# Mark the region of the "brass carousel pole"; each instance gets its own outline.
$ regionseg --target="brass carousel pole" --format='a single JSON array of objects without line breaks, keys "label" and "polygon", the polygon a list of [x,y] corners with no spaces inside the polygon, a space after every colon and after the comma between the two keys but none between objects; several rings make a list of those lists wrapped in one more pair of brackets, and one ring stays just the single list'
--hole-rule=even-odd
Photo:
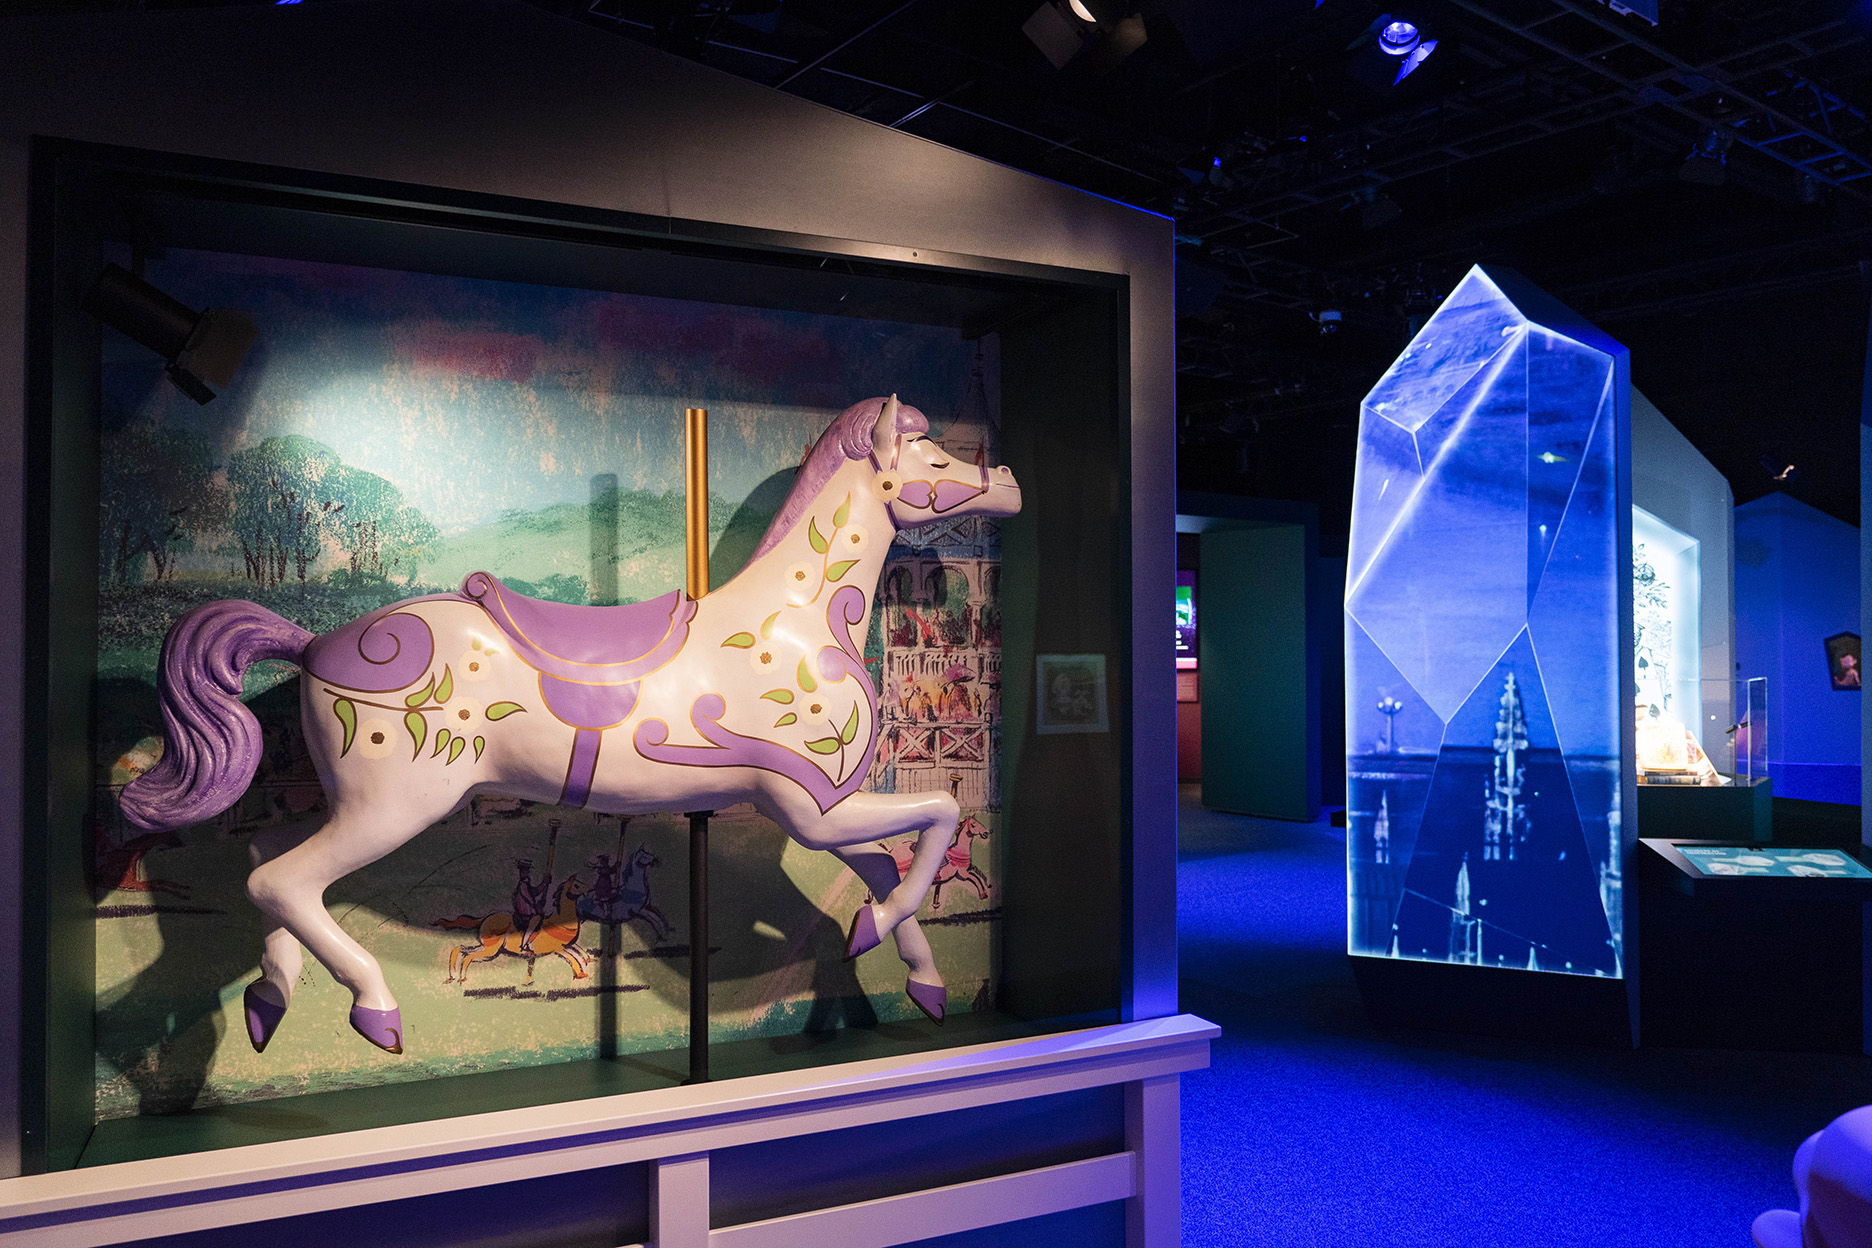
[{"label": "brass carousel pole", "polygon": [[[690,957],[689,1076],[686,1082],[692,1084],[709,1081],[708,1026],[708,835],[710,811],[690,811],[690,907],[689,940]],[[709,592],[709,551],[707,409],[685,409],[686,521],[686,591],[691,600],[699,600]]]}]

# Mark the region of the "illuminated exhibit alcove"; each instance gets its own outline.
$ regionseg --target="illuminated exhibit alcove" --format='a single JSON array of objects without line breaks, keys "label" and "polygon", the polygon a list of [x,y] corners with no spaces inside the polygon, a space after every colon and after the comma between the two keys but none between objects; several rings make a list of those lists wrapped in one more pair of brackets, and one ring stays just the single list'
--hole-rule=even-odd
[{"label": "illuminated exhibit alcove", "polygon": [[[1728,681],[1703,682],[1700,669],[1729,667],[1727,486],[1649,404],[1631,391],[1625,349],[1514,274],[1474,268],[1427,323],[1364,401],[1345,604],[1348,745],[1348,945],[1369,1001],[1382,1013],[1485,1029],[1541,1028],[1559,1017],[1602,1039],[1624,1034],[1632,1014],[1622,986],[1631,955],[1627,884],[1634,826],[1634,689],[1651,717],[1674,715],[1720,737],[1728,727]],[[1474,985],[1474,1016],[1451,1023],[1462,1008],[1416,1000],[1430,983]],[[1446,972],[1410,972],[1403,964],[1494,971],[1486,980],[1452,980]],[[1634,617],[1634,569],[1642,594]]]},{"label": "illuminated exhibit alcove", "polygon": [[[34,26],[41,86],[1,102],[14,132],[68,135],[33,149],[31,243],[31,523],[21,549],[38,590],[16,609],[33,661],[22,708],[36,808],[15,906],[47,940],[12,952],[0,986],[22,990],[23,1043],[0,1046],[27,1095],[6,1128],[28,1171],[77,1169],[84,1190],[0,1179],[1,1233],[23,1200],[41,1225],[94,1218],[176,1154],[213,1152],[216,1176],[149,1235],[599,1167],[618,1173],[569,1202],[545,1192],[516,1242],[586,1242],[559,1224],[614,1196],[604,1242],[686,1243],[716,1227],[979,1179],[1005,1185],[929,1225],[961,1231],[1046,1214],[1053,1242],[1116,1242],[1130,1201],[1155,1196],[1138,1225],[1175,1226],[1174,1178],[1145,1180],[1135,1159],[1175,1137],[1175,1072],[1197,1065],[1209,1032],[1174,1015],[1172,698],[1132,678],[1134,649],[1168,668],[1172,514],[1168,343],[1140,332],[1170,308],[1170,239],[1164,222],[890,132],[788,100],[515,4],[242,11],[210,30],[152,15],[137,47],[190,46],[202,80],[230,129],[194,149],[97,85],[142,74],[144,52],[101,60],[83,19]],[[682,409],[709,408],[714,583],[734,575],[786,498],[806,448],[847,403],[895,391],[924,411],[949,457],[1007,466],[1046,503],[999,522],[967,517],[904,531],[887,560],[860,645],[882,705],[873,792],[952,792],[969,818],[921,915],[950,992],[941,1028],[917,1013],[887,948],[847,962],[845,924],[866,887],[828,855],[804,850],[747,806],[718,813],[712,843],[711,1087],[683,1087],[688,1012],[685,812],[632,818],[485,794],[329,892],[332,915],[382,962],[404,1000],[405,1051],[382,1054],[347,1031],[343,990],[309,958],[289,1017],[259,1054],[240,1019],[262,928],[242,886],[253,832],[322,818],[290,672],[255,670],[245,692],[267,735],[260,777],[227,816],[145,840],[116,815],[117,792],[155,757],[155,648],[176,615],[207,599],[250,598],[316,633],[484,567],[540,598],[597,605],[649,599],[682,584]],[[161,361],[86,315],[80,297],[113,260],[192,305],[242,308],[262,332],[240,375],[207,407],[170,388]],[[451,984],[449,953],[510,902],[524,861],[537,876],[604,878],[644,905],[624,922],[587,921],[588,977],[554,957],[495,959]],[[1100,673],[1104,721],[1040,734],[1033,691],[1041,655]],[[283,123],[282,75],[338,101],[313,135]],[[287,1203],[255,1177],[285,1141],[318,1155]],[[796,1153],[856,1159],[820,1174],[786,1169],[789,1137],[851,1129],[873,1134]],[[434,46],[446,53],[417,77],[356,61],[356,47]],[[363,1195],[356,1131],[418,1163]],[[1093,1170],[1014,1182],[1039,1159]],[[901,1118],[925,1123],[918,1143],[880,1142]],[[1101,245],[1056,243],[1095,219]]]}]

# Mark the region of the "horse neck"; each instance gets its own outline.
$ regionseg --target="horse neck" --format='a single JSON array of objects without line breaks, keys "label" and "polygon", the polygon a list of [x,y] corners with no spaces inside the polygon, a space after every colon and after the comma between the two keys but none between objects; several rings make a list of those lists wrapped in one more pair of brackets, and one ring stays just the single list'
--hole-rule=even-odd
[{"label": "horse neck", "polygon": [[[855,460],[844,463],[815,496],[794,527],[774,547],[752,561],[713,597],[725,597],[738,590],[761,596],[772,594],[772,587],[783,583],[786,569],[798,562],[839,562],[832,553],[822,556],[810,548],[809,522],[817,518],[820,533],[830,538],[830,518],[849,496],[850,510],[844,532],[861,525],[870,538],[865,550],[838,584],[858,588],[863,594],[866,615],[875,599],[887,552],[897,531],[886,506],[875,494],[871,485],[873,471],[866,460]],[[827,586],[816,603],[823,611],[834,588]]]}]

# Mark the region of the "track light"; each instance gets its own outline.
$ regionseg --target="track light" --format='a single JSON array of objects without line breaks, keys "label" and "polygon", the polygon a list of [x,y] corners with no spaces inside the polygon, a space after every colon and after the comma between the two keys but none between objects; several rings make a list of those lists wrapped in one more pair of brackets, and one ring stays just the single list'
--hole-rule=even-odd
[{"label": "track light", "polygon": [[242,313],[233,309],[210,308],[198,313],[113,263],[106,268],[83,298],[82,305],[88,313],[164,358],[166,375],[179,390],[204,406],[216,397],[209,384],[226,389],[257,336],[257,327]]},{"label": "track light", "polygon": [[1102,75],[1144,44],[1147,36],[1142,15],[1130,11],[1129,0],[1050,0],[1035,11],[1021,29],[1056,69],[1063,69],[1078,60],[1086,72]]},{"label": "track light", "polygon": [[1678,172],[1679,180],[1698,185],[1721,186],[1726,180],[1726,154],[1734,141],[1734,136],[1711,126],[1703,132]]},{"label": "track light", "polygon": [[1406,20],[1394,20],[1385,25],[1379,33],[1379,48],[1384,54],[1396,57],[1406,56],[1421,43],[1421,32],[1415,24]]}]

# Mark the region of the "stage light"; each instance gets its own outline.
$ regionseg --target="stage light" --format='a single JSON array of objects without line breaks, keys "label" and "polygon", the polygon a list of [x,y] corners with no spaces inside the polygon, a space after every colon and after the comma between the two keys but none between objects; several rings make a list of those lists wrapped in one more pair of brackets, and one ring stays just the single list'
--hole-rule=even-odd
[{"label": "stage light", "polygon": [[1326,309],[1310,315],[1317,325],[1321,334],[1328,335],[1335,333],[1341,326],[1343,322],[1343,315],[1340,311],[1333,309]]},{"label": "stage light", "polygon": [[1098,20],[1082,0],[1069,0],[1069,6],[1074,15],[1089,24],[1097,24]]},{"label": "stage light", "polygon": [[198,313],[115,264],[106,267],[81,301],[86,312],[164,358],[166,374],[177,388],[202,405],[217,397],[209,385],[227,387],[257,337],[257,328],[241,311],[212,307]]},{"label": "stage light", "polygon": [[1712,126],[1703,132],[1678,172],[1679,179],[1692,184],[1711,186],[1722,186],[1726,179],[1726,153],[1735,141],[1732,136]]},{"label": "stage light", "polygon": [[1398,57],[1406,56],[1418,46],[1421,40],[1420,30],[1415,24],[1404,20],[1395,20],[1384,26],[1379,35],[1379,48],[1387,55]]}]

